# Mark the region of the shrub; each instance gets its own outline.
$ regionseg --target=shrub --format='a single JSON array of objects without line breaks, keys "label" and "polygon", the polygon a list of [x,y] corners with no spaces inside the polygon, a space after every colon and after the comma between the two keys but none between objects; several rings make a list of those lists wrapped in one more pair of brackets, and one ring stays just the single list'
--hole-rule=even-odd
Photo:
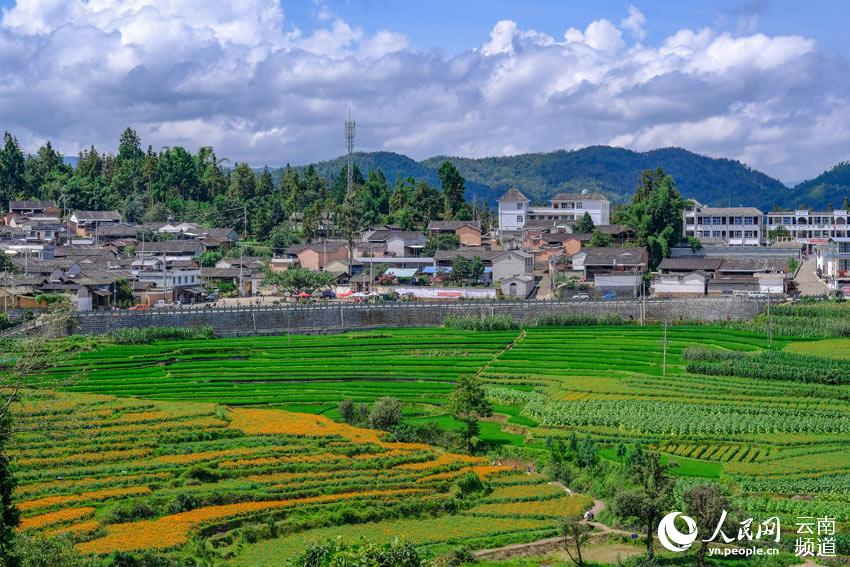
[{"label": "shrub", "polygon": [[133,520],[149,518],[155,516],[157,513],[153,507],[147,503],[142,501],[132,501],[130,502],[122,503],[109,511],[106,516],[105,523],[125,523]]},{"label": "shrub", "polygon": [[455,482],[454,487],[455,494],[460,498],[464,499],[476,494],[482,493],[487,491],[487,487],[475,473],[470,472],[463,475]]},{"label": "shrub", "polygon": [[168,512],[174,514],[189,511],[198,507],[200,502],[192,495],[185,493],[179,493],[168,506]]},{"label": "shrub", "polygon": [[213,330],[211,326],[204,326],[200,327],[148,327],[120,329],[109,334],[109,340],[116,344],[148,344],[158,340],[201,340],[214,338]]},{"label": "shrub", "polygon": [[378,429],[388,430],[400,423],[401,419],[401,404],[398,399],[390,397],[384,397],[375,401],[369,418],[369,422],[372,427]]},{"label": "shrub", "polygon": [[184,473],[184,477],[188,480],[203,483],[215,482],[219,480],[220,476],[218,472],[205,467],[193,467]]},{"label": "shrub", "polygon": [[350,398],[346,398],[348,399],[341,400],[338,407],[338,411],[342,419],[347,423],[351,424],[354,422],[355,412],[355,402]]},{"label": "shrub", "polygon": [[450,315],[445,318],[444,322],[444,326],[448,328],[460,330],[491,331],[520,329],[520,324],[508,315],[497,315],[477,317],[475,316],[458,316]]},{"label": "shrub", "polygon": [[323,543],[312,543],[295,559],[293,564],[297,567],[334,567],[344,565],[365,565],[403,567],[421,567],[426,564],[414,546],[408,543],[402,543],[397,540],[389,544],[379,545],[373,542],[362,541],[355,544],[344,543],[341,539],[327,541]]}]

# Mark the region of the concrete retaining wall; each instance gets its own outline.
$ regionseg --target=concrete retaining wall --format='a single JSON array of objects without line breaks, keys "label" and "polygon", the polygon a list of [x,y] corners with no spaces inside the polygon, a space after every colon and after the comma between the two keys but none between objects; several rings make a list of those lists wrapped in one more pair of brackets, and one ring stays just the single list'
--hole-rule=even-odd
[{"label": "concrete retaining wall", "polygon": [[439,303],[393,303],[374,305],[340,305],[253,307],[160,310],[141,312],[124,311],[79,313],[72,324],[75,332],[87,334],[102,334],[119,329],[155,326],[172,327],[190,327],[211,326],[218,336],[243,336],[288,333],[324,333],[367,328],[432,326],[441,325],[448,315],[473,316],[507,315],[520,322],[532,322],[545,315],[554,314],[595,315],[617,315],[630,320],[640,320],[643,311],[645,320],[658,322],[695,321],[703,322],[751,319],[765,307],[765,301],[736,298],[701,298],[697,299],[670,299],[648,300],[642,305],[640,301],[497,302]]}]

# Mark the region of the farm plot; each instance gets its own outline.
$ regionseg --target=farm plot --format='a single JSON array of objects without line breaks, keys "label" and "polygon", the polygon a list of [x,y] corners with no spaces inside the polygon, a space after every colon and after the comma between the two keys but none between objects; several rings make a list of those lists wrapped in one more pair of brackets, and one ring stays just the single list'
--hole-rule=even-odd
[{"label": "farm plot", "polygon": [[[493,466],[480,458],[443,452],[426,445],[383,441],[383,433],[336,423],[322,416],[252,408],[225,408],[213,404],[175,403],[39,390],[29,391],[17,409],[12,464],[18,483],[14,498],[22,514],[20,530],[71,534],[79,551],[96,554],[153,549],[179,554],[190,543],[217,534],[205,544],[216,554],[218,545],[227,548],[227,535],[247,525],[274,525],[275,533],[296,534],[304,529],[388,518],[464,513],[464,505],[451,490],[453,481],[470,471],[483,478],[512,472],[506,467]],[[529,501],[552,499],[552,489],[536,479],[518,496]],[[531,520],[513,525],[511,532],[535,531],[549,525]],[[471,535],[492,533],[492,527],[473,528]]]},{"label": "farm plot", "polygon": [[381,396],[394,396],[406,402],[433,405],[440,405],[459,375],[474,372],[517,337],[516,331],[472,335],[443,329],[411,329],[369,333],[353,333],[331,336],[285,336],[199,341],[170,341],[144,345],[113,345],[85,353],[41,378],[47,381],[74,375],[84,376],[71,390],[164,400],[188,399],[233,405],[254,404],[319,405],[330,408],[346,397],[367,402]]},{"label": "farm plot", "polygon": [[296,556],[309,542],[341,537],[346,541],[356,541],[362,537],[385,543],[399,537],[427,551],[440,552],[450,545],[467,544],[480,548],[550,537],[558,533],[561,519],[565,516],[584,512],[592,506],[593,500],[583,495],[568,495],[562,487],[550,484],[540,475],[503,472],[489,477],[495,489],[479,504],[456,515],[437,518],[390,520],[347,527],[342,533],[339,529],[320,528],[289,536],[245,546],[234,560],[233,565],[258,566],[273,563],[275,558]]}]

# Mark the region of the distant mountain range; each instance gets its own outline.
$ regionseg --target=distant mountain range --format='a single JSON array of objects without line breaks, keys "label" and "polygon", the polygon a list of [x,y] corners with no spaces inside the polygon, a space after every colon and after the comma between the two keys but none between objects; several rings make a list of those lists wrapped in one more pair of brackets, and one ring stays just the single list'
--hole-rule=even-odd
[{"label": "distant mountain range", "polygon": [[[706,157],[680,148],[666,148],[643,152],[606,146],[593,146],[578,150],[473,159],[456,157],[437,156],[418,162],[406,156],[390,152],[354,153],[354,161],[365,174],[369,169],[380,168],[391,183],[398,177],[410,177],[438,185],[437,169],[447,159],[453,162],[467,181],[467,197],[476,196],[493,204],[508,188],[517,187],[533,201],[544,202],[558,192],[580,192],[584,190],[604,193],[615,203],[630,201],[642,171],[661,167],[673,177],[682,195],[712,206],[755,206],[763,210],[770,210],[775,207],[792,208],[800,206],[815,208],[840,207],[845,197],[850,197],[850,164],[841,164],[813,179],[791,187],[736,160]],[[322,176],[331,177],[337,175],[346,162],[345,155],[335,159],[313,164]]]}]

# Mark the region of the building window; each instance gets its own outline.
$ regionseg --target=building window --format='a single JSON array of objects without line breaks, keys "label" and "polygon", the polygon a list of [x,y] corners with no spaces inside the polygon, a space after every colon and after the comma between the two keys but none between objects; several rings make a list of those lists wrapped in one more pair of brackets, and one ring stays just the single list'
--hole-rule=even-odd
[{"label": "building window", "polygon": [[517,215],[517,222],[522,223],[524,218],[523,215]]},{"label": "building window", "polygon": [[723,224],[722,222],[722,218],[720,217],[712,217],[712,224],[715,225],[719,225]]},{"label": "building window", "polygon": [[733,224],[738,225],[740,225],[744,223],[744,219],[741,217],[733,217]]},{"label": "building window", "polygon": [[522,210],[523,208],[523,203],[517,203],[517,210]]},{"label": "building window", "polygon": [[577,202],[575,208],[580,209],[584,208],[583,207],[583,203],[581,202]]}]

